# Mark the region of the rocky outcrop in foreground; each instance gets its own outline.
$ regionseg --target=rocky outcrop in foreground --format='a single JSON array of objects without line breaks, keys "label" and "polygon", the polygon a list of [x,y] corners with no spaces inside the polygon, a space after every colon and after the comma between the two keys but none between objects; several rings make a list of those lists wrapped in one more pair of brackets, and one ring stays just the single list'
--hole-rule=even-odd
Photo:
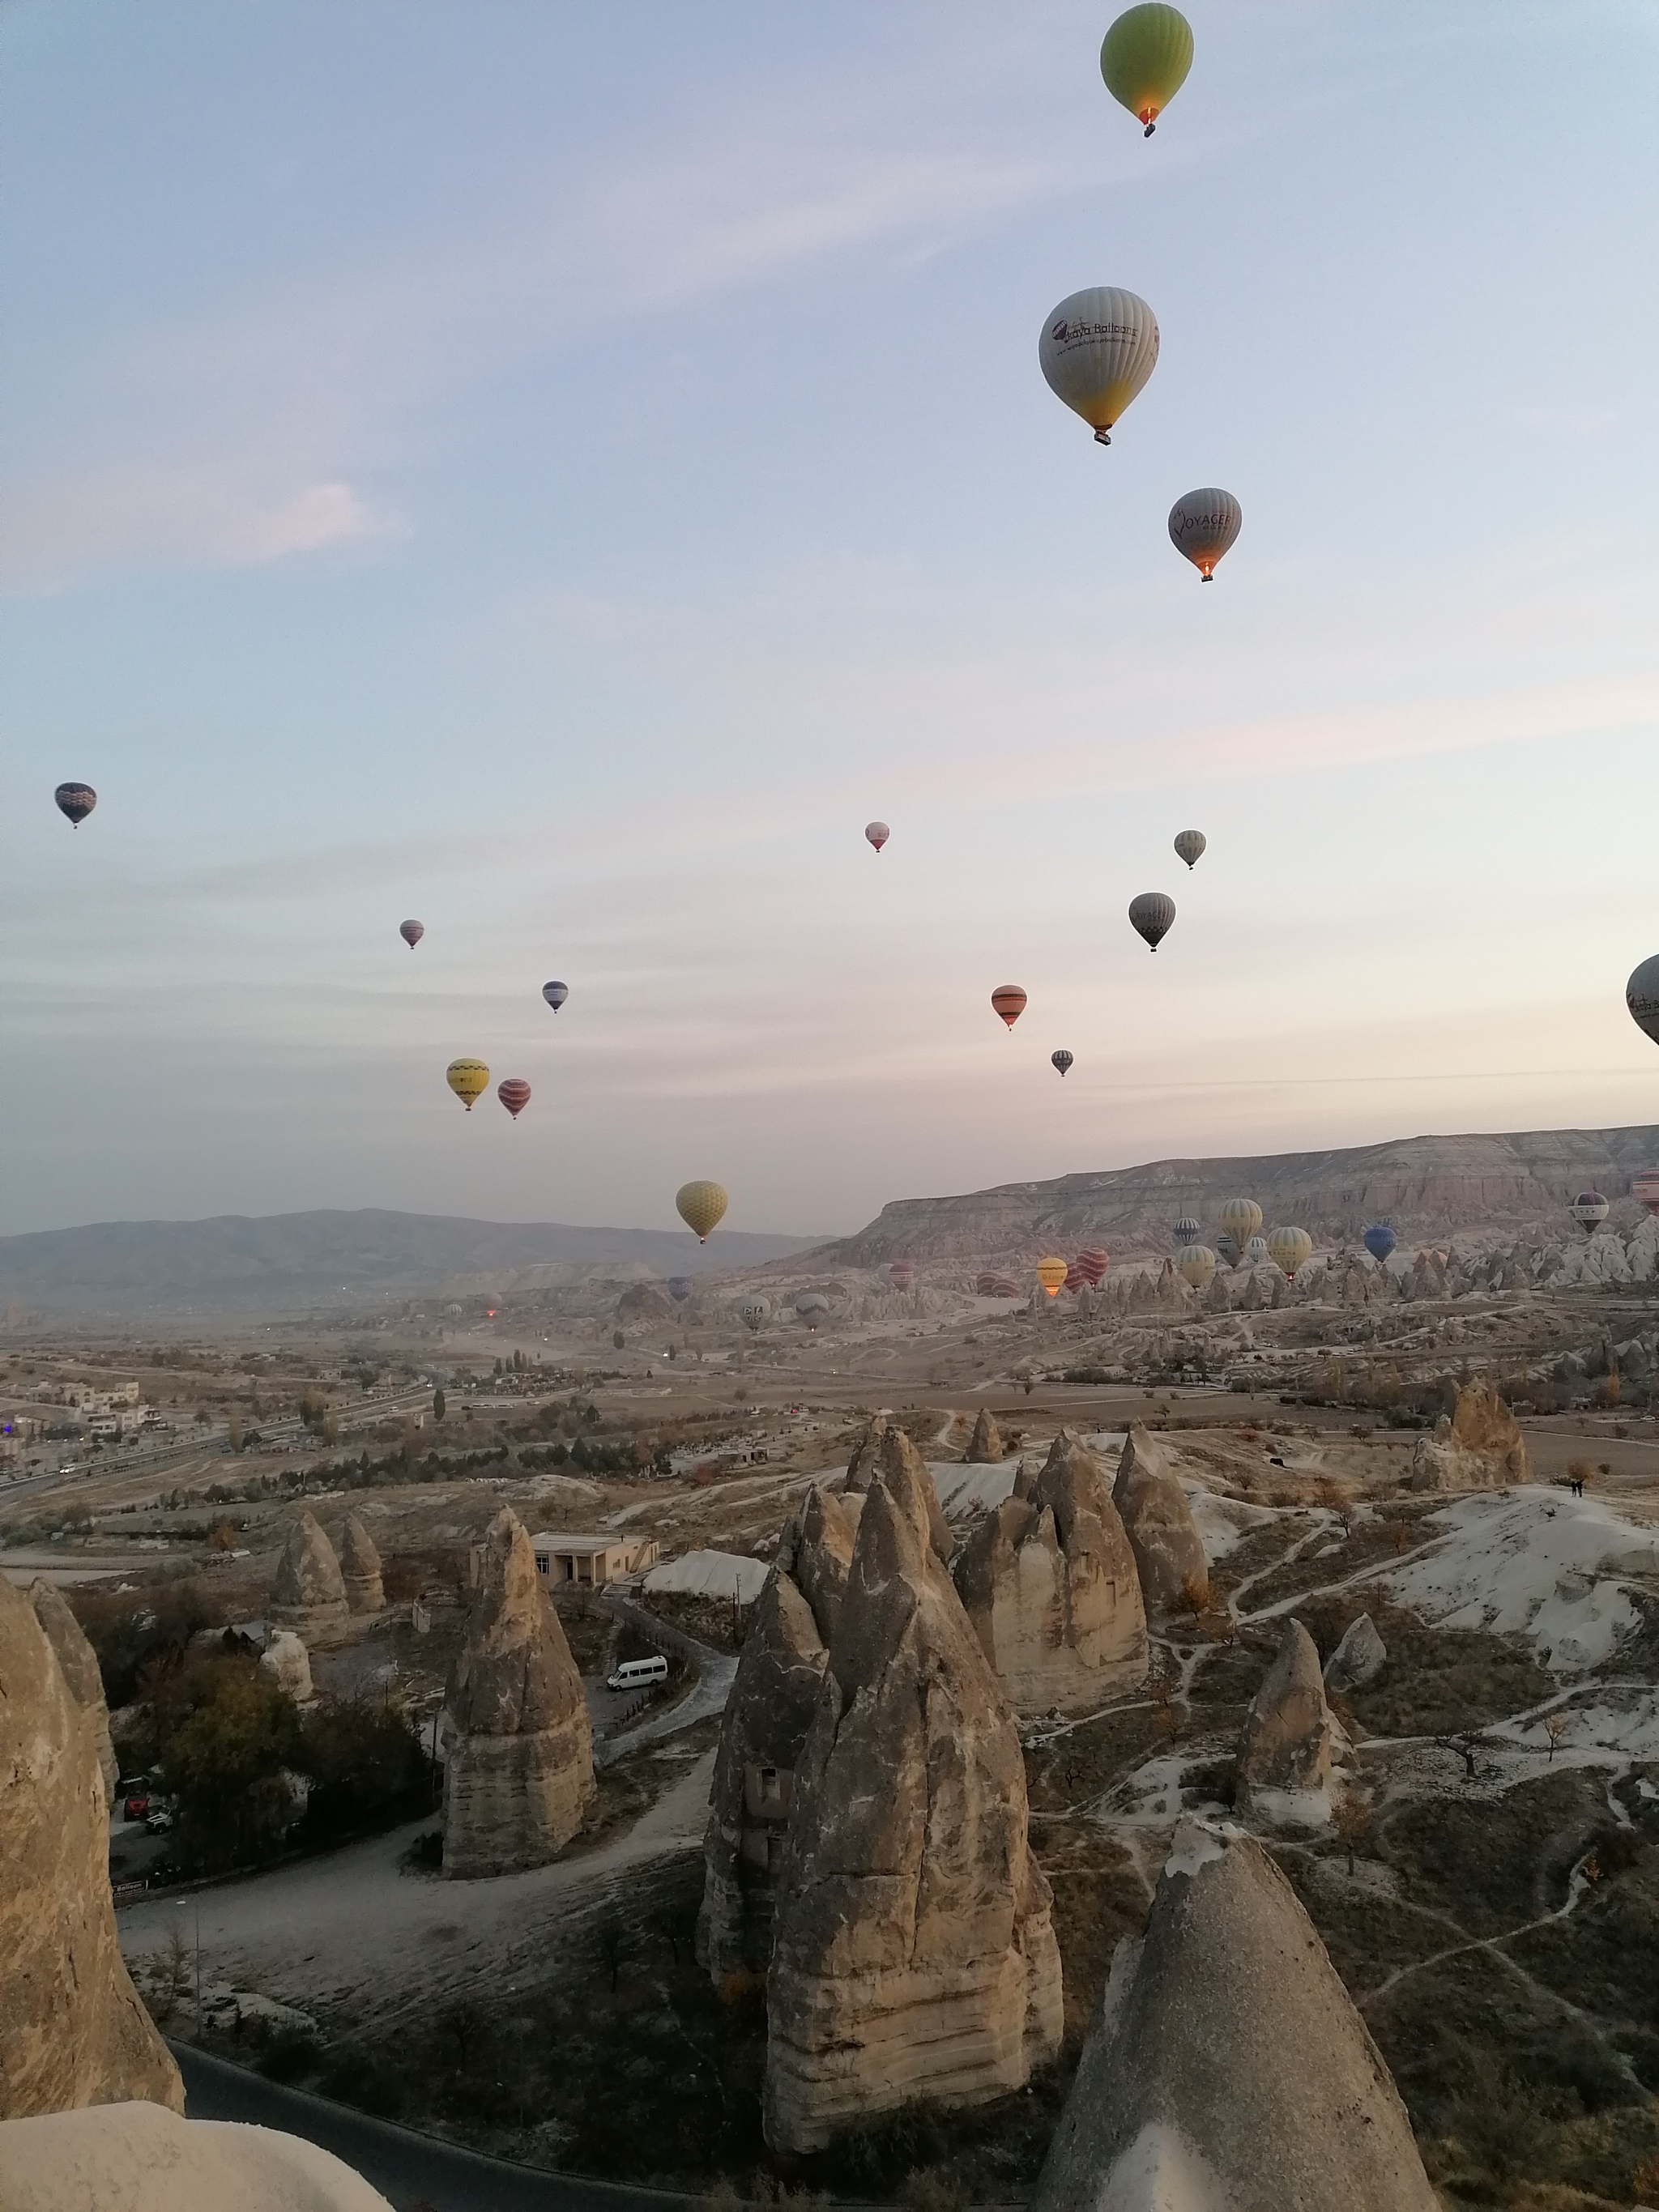
[{"label": "rocky outcrop in foreground", "polygon": [[30,1601],[38,1620],[51,1644],[72,1698],[88,1717],[94,1735],[106,1811],[112,1806],[118,1774],[100,1666],[91,1646],[69,1605],[58,1590],[38,1577],[30,1588]]},{"label": "rocky outcrop in foreground", "polygon": [[1304,1626],[1292,1619],[1286,1622],[1278,1651],[1255,1694],[1246,1719],[1238,1754],[1237,1790],[1238,1808],[1271,1818],[1313,1809],[1304,1801],[1328,1790],[1334,1749],[1334,1723],[1326,1699],[1316,1647]]},{"label": "rocky outcrop in foreground", "polygon": [[353,1614],[376,1614],[385,1608],[380,1557],[362,1518],[354,1513],[346,1517],[340,1564],[348,1606]]},{"label": "rocky outcrop in foreground", "polygon": [[1292,1888],[1259,1844],[1231,1831],[1186,1820],[1177,1828],[1143,1937],[1120,1943],[1040,2180],[1033,2212],[1283,2212],[1340,2206],[1346,2212],[1437,2212],[1404,2107],[1381,2057]]},{"label": "rocky outcrop in foreground", "polygon": [[949,2105],[973,2104],[1015,2091],[1058,2046],[1062,2024],[1060,1973],[1048,1886],[1028,1847],[1026,1785],[1016,1724],[931,1539],[938,1504],[926,1467],[906,1437],[889,1431],[868,1489],[820,1697],[798,1775],[775,1915],[763,2117],[768,2141],[782,2151],[818,2148],[839,2127],[922,2097]]},{"label": "rocky outcrop in foreground", "polygon": [[308,1509],[302,1509],[290,1530],[279,1565],[272,1591],[270,1614],[272,1625],[294,1631],[312,1646],[340,1641],[349,1630],[349,1614],[340,1565],[326,1534]]},{"label": "rocky outcrop in foreground", "polygon": [[0,1577],[0,2119],[135,2099],[148,2099],[183,2110],[179,2073],[137,1996],[118,1950],[109,1882],[107,1811],[93,1717],[73,1697],[47,1634],[22,1593]]},{"label": "rocky outcrop in foreground", "polygon": [[1500,1486],[1528,1480],[1528,1462],[1523,1435],[1510,1410],[1489,1384],[1480,1382],[1461,1388],[1450,1420],[1443,1416],[1433,1436],[1419,1437],[1414,1448],[1408,1482],[1414,1491],[1446,1492]]},{"label": "rocky outcrop in foreground", "polygon": [[733,1969],[764,1972],[771,1954],[774,1899],[799,1765],[814,1715],[853,1553],[856,1500],[828,1495],[815,1485],[783,1533],[776,1560],[757,1603],[723,1717],[705,1839],[705,1885],[696,1929],[697,1957],[718,1986]]},{"label": "rocky outcrop in foreground", "polygon": [[1147,1611],[1167,1610],[1178,1606],[1189,1583],[1207,1581],[1207,1571],[1202,1542],[1183,1491],[1164,1452],[1143,1425],[1132,1425],[1121,1456],[1112,1498],[1132,1544]]},{"label": "rocky outcrop in foreground", "polygon": [[591,1725],[580,1677],[558,1619],[543,1588],[527,1534],[509,1507],[501,1509],[487,1532],[464,1646],[447,1688],[445,1710],[449,1735],[444,1800],[444,1873],[453,1877],[495,1875],[538,1866],[556,1856],[577,1832],[594,1792]]},{"label": "rocky outcrop in foreground", "polygon": [[1061,1430],[1039,1474],[1019,1474],[1010,1498],[981,1518],[955,1564],[956,1580],[968,1615],[1007,1695],[1021,1711],[1037,1711],[1096,1698],[1110,1682],[1137,1679],[1146,1671],[1148,1648],[1146,1614],[1135,1558],[1098,1462],[1070,1430]]},{"label": "rocky outcrop in foreground", "polygon": [[185,2119],[153,2104],[124,2103],[0,2124],[0,2204],[6,2212],[392,2212],[386,2200],[350,2168],[310,2142],[262,2127]]}]

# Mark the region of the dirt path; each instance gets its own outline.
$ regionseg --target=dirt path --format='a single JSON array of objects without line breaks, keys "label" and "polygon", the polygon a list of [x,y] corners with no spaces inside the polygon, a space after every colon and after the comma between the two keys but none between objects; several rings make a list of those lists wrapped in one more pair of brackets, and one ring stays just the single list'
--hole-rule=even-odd
[{"label": "dirt path", "polygon": [[253,1990],[312,2013],[343,2008],[359,2021],[400,2009],[465,1980],[486,1980],[517,1954],[547,1941],[567,1913],[625,1869],[702,1845],[714,1760],[712,1751],[698,1758],[631,1829],[589,1852],[524,1874],[461,1882],[404,1871],[402,1856],[428,1820],[315,1859],[175,1899],[138,1901],[120,1910],[117,1924],[128,1958],[161,1951],[176,1928],[194,1948],[198,1900],[203,1981]]}]

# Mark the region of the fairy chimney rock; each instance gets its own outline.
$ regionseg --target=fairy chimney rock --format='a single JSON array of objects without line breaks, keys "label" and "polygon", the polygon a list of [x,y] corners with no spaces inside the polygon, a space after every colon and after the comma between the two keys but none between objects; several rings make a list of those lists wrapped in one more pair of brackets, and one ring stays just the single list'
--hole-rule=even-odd
[{"label": "fairy chimney rock", "polygon": [[444,1873],[453,1877],[493,1875],[535,1867],[554,1857],[579,1830],[595,1789],[590,1722],[580,1680],[556,1614],[542,1585],[527,1534],[510,1508],[503,1508],[491,1523],[483,1546],[464,1646],[451,1674],[444,1704],[450,1735],[444,1794]]},{"label": "fairy chimney rock", "polygon": [[1163,1449],[1143,1425],[1132,1425],[1121,1453],[1112,1496],[1133,1547],[1148,1613],[1177,1607],[1190,1582],[1205,1582],[1207,1571],[1202,1542],[1183,1491]]},{"label": "fairy chimney rock", "polygon": [[1023,1711],[1042,1711],[1097,1698],[1104,1686],[1145,1674],[1148,1649],[1146,1613],[1136,1560],[1098,1462],[1070,1430],[1062,1430],[1039,1474],[1018,1477],[1012,1495],[980,1521],[954,1565],[958,1591],[986,1654],[1012,1703]]},{"label": "fairy chimney rock", "polygon": [[986,1464],[1000,1462],[1004,1455],[1003,1443],[997,1424],[988,1407],[981,1407],[964,1457],[968,1464]]},{"label": "fairy chimney rock", "polygon": [[1417,1491],[1455,1491],[1501,1486],[1528,1480],[1529,1468],[1524,1437],[1510,1410],[1489,1383],[1479,1382],[1460,1388],[1448,1435],[1419,1437],[1414,1448],[1408,1482]]},{"label": "fairy chimney rock", "polygon": [[848,1493],[863,1493],[868,1487],[883,1440],[891,1423],[890,1413],[884,1409],[874,1413],[866,1423],[855,1443],[841,1488]]},{"label": "fairy chimney rock", "polygon": [[51,1644],[72,1698],[88,1717],[94,1735],[106,1811],[112,1806],[118,1775],[118,1765],[112,1745],[107,1707],[98,1661],[77,1620],[59,1591],[39,1577],[30,1587],[29,1596],[35,1616]]},{"label": "fairy chimney rock", "polygon": [[1326,1792],[1334,1759],[1334,1728],[1323,1687],[1316,1646],[1302,1622],[1287,1620],[1279,1649],[1259,1687],[1246,1717],[1238,1754],[1237,1800],[1240,1808],[1269,1817],[1305,1815],[1315,1809],[1305,1802]]},{"label": "fairy chimney rock", "polygon": [[768,2142],[789,2153],[821,2147],[836,2129],[919,2098],[967,2106],[1015,2092],[1059,2046],[1062,2024],[1060,1972],[1048,1886],[1029,1849],[1025,1778],[1015,1721],[933,1542],[933,1485],[913,1443],[896,1430],[884,1437],[864,1504],[852,1565],[795,1789],[775,1905],[763,2114]]},{"label": "fairy chimney rock", "polygon": [[775,1894],[799,1762],[814,1714],[852,1558],[855,1518],[848,1508],[862,1501],[837,1498],[814,1486],[783,1534],[776,1560],[757,1605],[722,1719],[705,1840],[705,1887],[696,1930],[697,1955],[717,1986],[734,1970],[764,1972],[771,1951]]},{"label": "fairy chimney rock", "polygon": [[280,1687],[301,1705],[311,1701],[313,1692],[308,1654],[303,1640],[293,1631],[278,1630],[271,1632],[258,1662],[274,1676]]},{"label": "fairy chimney rock", "polygon": [[1435,2212],[1438,2202],[1427,2179],[1405,2109],[1382,2057],[1291,1887],[1257,1843],[1232,1828],[1183,1820],[1156,1892],[1144,1936],[1120,1942],[1039,2182],[1033,2212],[1282,2212],[1288,2207],[1343,2207],[1343,2212]]},{"label": "fairy chimney rock", "polygon": [[179,2072],[134,1991],[118,1944],[108,1874],[108,1819],[94,1718],[72,1692],[46,1632],[25,1594],[0,1577],[0,1862],[6,1869],[0,1899],[0,2121],[127,2100],[149,2100],[183,2111]]},{"label": "fairy chimney rock", "polygon": [[295,1631],[312,1645],[339,1640],[349,1627],[349,1610],[339,1562],[325,1531],[308,1509],[302,1509],[289,1531],[273,1585],[270,1614],[272,1625]]},{"label": "fairy chimney rock", "polygon": [[340,1563],[349,1608],[353,1613],[371,1614],[383,1611],[385,1604],[380,1555],[361,1517],[354,1512],[346,1517]]},{"label": "fairy chimney rock", "polygon": [[1362,1613],[1349,1625],[1323,1669],[1323,1681],[1326,1692],[1339,1695],[1369,1686],[1381,1674],[1387,1662],[1387,1648],[1369,1613]]}]

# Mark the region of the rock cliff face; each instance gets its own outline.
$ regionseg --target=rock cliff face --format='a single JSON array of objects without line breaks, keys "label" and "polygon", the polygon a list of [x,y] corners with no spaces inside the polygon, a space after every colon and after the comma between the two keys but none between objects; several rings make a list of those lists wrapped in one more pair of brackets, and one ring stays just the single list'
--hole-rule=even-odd
[{"label": "rock cliff face", "polygon": [[500,1874],[538,1865],[555,1856],[577,1832],[594,1790],[591,1727],[581,1683],[558,1619],[541,1585],[528,1535],[510,1509],[503,1508],[488,1530],[464,1646],[447,1686],[445,1709],[450,1733],[444,1804],[444,1872],[452,1877]]},{"label": "rock cliff face", "polygon": [[955,1563],[954,1571],[965,1610],[1007,1695],[1021,1711],[1038,1711],[1094,1699],[1111,1682],[1137,1679],[1146,1671],[1148,1648],[1146,1614],[1135,1558],[1098,1462],[1070,1430],[1062,1430],[1039,1474],[1018,1476],[1012,1496],[981,1520]]},{"label": "rock cliff face", "polygon": [[722,1721],[705,1842],[705,1888],[696,1931],[697,1956],[718,1986],[734,1968],[764,1972],[771,1955],[774,1900],[798,1769],[816,1708],[852,1557],[854,1522],[844,1503],[814,1486],[781,1540],[779,1555],[757,1605]]},{"label": "rock cliff face", "polygon": [[1341,2206],[1344,2212],[1437,2212],[1403,2106],[1382,2058],[1290,1884],[1254,1840],[1183,1820],[1158,1885],[1144,1937],[1121,1942],[1040,2180],[1033,2212],[1282,2212]]},{"label": "rock cliff face", "polygon": [[107,1810],[112,1806],[118,1774],[100,1668],[94,1654],[71,1609],[60,1594],[43,1579],[36,1578],[28,1595],[35,1614],[52,1646],[72,1698],[90,1720]]},{"label": "rock cliff face", "polygon": [[1499,1486],[1528,1480],[1529,1469],[1524,1439],[1514,1416],[1490,1384],[1480,1382],[1460,1388],[1455,1411],[1449,1423],[1443,1419],[1434,1436],[1419,1437],[1413,1451],[1408,1484],[1417,1491],[1454,1491]]},{"label": "rock cliff face", "polygon": [[392,2212],[387,2202],[350,2168],[310,2142],[258,2126],[184,2119],[153,2104],[124,2103],[0,2124],[0,2202],[8,2212]]},{"label": "rock cliff face", "polygon": [[273,1587],[270,1613],[273,1625],[292,1630],[312,1646],[340,1640],[349,1628],[349,1613],[339,1563],[327,1536],[308,1509],[302,1509],[289,1534]]},{"label": "rock cliff face", "polygon": [[1334,1726],[1324,1692],[1317,1651],[1310,1635],[1298,1620],[1287,1620],[1278,1651],[1255,1697],[1245,1722],[1237,1761],[1237,1800],[1240,1808],[1268,1816],[1297,1812],[1296,1800],[1327,1790],[1334,1757]]},{"label": "rock cliff face", "polygon": [[965,1462],[974,1464],[1000,1463],[1004,1456],[1003,1443],[998,1426],[988,1408],[981,1407],[965,1455]]},{"label": "rock cliff face", "polygon": [[380,1557],[361,1517],[353,1513],[346,1517],[340,1564],[349,1609],[355,1614],[374,1614],[385,1608]]},{"label": "rock cliff face", "polygon": [[0,2119],[128,2100],[151,2100],[182,2111],[184,2093],[177,2069],[136,1995],[119,1954],[109,1884],[107,1814],[93,1717],[73,1698],[49,1638],[24,1595],[0,1577]]},{"label": "rock cliff face", "polygon": [[1162,1449],[1141,1424],[1131,1427],[1121,1457],[1112,1498],[1132,1545],[1148,1611],[1165,1610],[1178,1605],[1188,1582],[1206,1580],[1207,1571],[1202,1542],[1183,1492]]},{"label": "rock cliff face", "polygon": [[1018,2089],[1060,2040],[1062,1989],[1048,1887],[1028,1848],[1025,1780],[1015,1722],[931,1540],[936,1504],[927,1468],[906,1437],[890,1431],[868,1492],[815,1716],[799,1769],[775,1911],[764,2110],[767,2139],[781,2150],[819,2147],[837,2127],[923,2096],[951,2105],[977,2102]]}]

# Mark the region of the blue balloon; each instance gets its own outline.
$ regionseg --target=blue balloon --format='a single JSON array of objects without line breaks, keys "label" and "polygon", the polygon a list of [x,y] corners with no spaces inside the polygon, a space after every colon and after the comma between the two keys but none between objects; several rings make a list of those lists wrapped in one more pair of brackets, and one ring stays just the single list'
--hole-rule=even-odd
[{"label": "blue balloon", "polygon": [[1396,1247],[1397,1238],[1394,1227],[1387,1221],[1380,1221],[1367,1227],[1363,1233],[1363,1242],[1367,1250],[1379,1265],[1384,1264]]},{"label": "blue balloon", "polygon": [[690,1295],[692,1285],[690,1278],[681,1274],[668,1279],[667,1287],[672,1298],[678,1303],[684,1302]]},{"label": "blue balloon", "polygon": [[556,1012],[568,997],[568,988],[562,981],[548,981],[544,986],[542,995],[551,1009]]}]

